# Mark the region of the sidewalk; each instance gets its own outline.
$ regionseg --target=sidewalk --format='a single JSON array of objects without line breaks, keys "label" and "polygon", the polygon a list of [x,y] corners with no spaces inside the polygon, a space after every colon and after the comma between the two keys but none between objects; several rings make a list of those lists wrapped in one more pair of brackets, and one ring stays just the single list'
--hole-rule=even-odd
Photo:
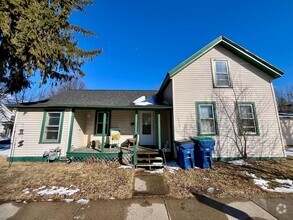
[{"label": "sidewalk", "polygon": [[26,204],[18,203],[5,203],[0,206],[0,219],[40,219],[127,219],[131,220],[138,219],[158,219],[162,220],[173,219],[215,219],[219,220],[224,219],[248,219],[252,218],[263,219],[281,219],[288,220],[293,218],[293,199],[257,199],[253,200],[241,199],[213,199],[201,196],[197,196],[193,199],[184,199],[180,200],[167,198],[140,198],[125,200],[105,200],[91,201],[87,204],[81,205],[74,202],[69,203],[63,202],[38,202]]}]

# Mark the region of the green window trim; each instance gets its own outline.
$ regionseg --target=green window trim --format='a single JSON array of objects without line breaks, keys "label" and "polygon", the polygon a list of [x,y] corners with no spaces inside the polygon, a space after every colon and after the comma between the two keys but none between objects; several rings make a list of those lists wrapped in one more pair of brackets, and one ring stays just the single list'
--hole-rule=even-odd
[{"label": "green window trim", "polygon": [[[108,128],[106,125],[106,130],[105,134],[108,136],[110,135],[110,131],[111,119],[111,111],[109,110],[96,110],[95,115],[94,130],[94,136],[102,136],[102,131],[101,133],[97,133],[97,130],[98,126],[97,128],[98,113],[104,113],[104,112],[108,113]],[[106,124],[107,126],[107,121]]]},{"label": "green window trim", "polygon": [[[61,143],[63,127],[64,117],[64,110],[63,110],[57,109],[59,110],[44,110],[42,122],[42,125],[40,135],[39,144],[59,144]],[[45,141],[44,139],[44,135],[46,123],[48,117],[47,116],[48,112],[49,113],[52,112],[61,113],[61,120],[59,124],[59,129],[58,140],[56,141],[49,141],[51,140]]]},{"label": "green window trim", "polygon": [[249,136],[258,136],[260,135],[259,128],[258,119],[257,117],[255,103],[253,102],[236,102],[235,105],[237,116],[237,120],[238,134],[241,136],[243,136],[243,134],[241,130],[242,130],[240,126],[241,126],[240,123],[239,106],[240,105],[251,105],[252,107],[254,119],[255,127],[256,132],[254,133],[248,133],[244,135]]},{"label": "green window trim", "polygon": [[[219,135],[218,123],[217,121],[216,106],[216,102],[210,102],[202,101],[200,102],[196,102],[196,111],[197,131],[197,135],[200,136],[215,136]],[[202,134],[201,132],[200,115],[200,105],[205,105],[205,104],[214,106],[213,107],[213,112],[215,128],[215,133],[206,134]]]}]

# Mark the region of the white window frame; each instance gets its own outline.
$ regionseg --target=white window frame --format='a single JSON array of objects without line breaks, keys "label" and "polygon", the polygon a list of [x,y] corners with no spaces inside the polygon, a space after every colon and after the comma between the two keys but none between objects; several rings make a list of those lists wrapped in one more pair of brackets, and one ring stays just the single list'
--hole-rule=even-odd
[{"label": "white window frame", "polygon": [[[212,62],[213,77],[214,87],[222,87],[226,88],[231,87],[230,73],[229,69],[229,64],[228,60],[217,59],[213,59]],[[219,75],[227,75],[228,83],[228,85],[218,85],[217,77],[217,73]],[[227,72],[216,72],[216,63],[218,62],[224,62],[226,65]]]},{"label": "white window frame", "polygon": [[[238,111],[239,117],[240,123],[239,121],[241,128],[241,133],[243,133],[243,130],[245,134],[253,135],[257,134],[257,128],[255,114],[253,104],[240,104],[242,103],[238,104]],[[254,132],[250,132],[244,131],[244,126],[241,124],[241,120],[253,120],[253,124]],[[252,118],[241,118],[241,107],[247,107],[248,105],[251,109]],[[245,128],[252,128],[252,126],[246,126]]]},{"label": "white window frame", "polygon": [[99,117],[99,114],[102,114],[102,117],[105,112],[106,114],[106,129],[105,134],[109,134],[110,126],[110,111],[96,111],[96,119],[95,123],[96,123],[95,129],[94,133],[95,131],[95,135],[101,135],[102,133],[103,132],[99,133],[98,134],[98,130],[99,126],[103,126],[103,121],[101,122],[98,121]]},{"label": "white window frame", "polygon": [[[215,114],[214,109],[214,105],[212,104],[198,104],[199,117],[200,129],[200,134],[203,135],[209,135],[207,134],[215,135],[217,132],[216,127]],[[201,112],[200,110],[201,106],[211,106],[212,108],[212,118],[202,118],[200,112]],[[202,120],[213,120],[213,125],[214,131],[208,132],[202,132]]]},{"label": "white window frame", "polygon": [[[55,143],[56,141],[56,143],[60,141],[61,126],[62,120],[63,112],[55,111],[50,111],[46,112],[44,129],[43,133],[43,137],[42,142],[46,143],[49,142]],[[53,127],[58,128],[58,134],[56,139],[47,139],[47,134],[48,130],[47,128],[49,127]],[[59,114],[59,124],[57,125],[49,125],[49,122],[50,118],[49,114],[50,114],[54,113],[53,114],[55,113]]]}]

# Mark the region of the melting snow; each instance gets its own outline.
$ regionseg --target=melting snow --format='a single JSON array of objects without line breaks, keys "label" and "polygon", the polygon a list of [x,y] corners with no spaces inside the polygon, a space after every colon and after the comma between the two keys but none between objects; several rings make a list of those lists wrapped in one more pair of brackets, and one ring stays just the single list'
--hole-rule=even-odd
[{"label": "melting snow", "polygon": [[75,200],[73,199],[66,199],[62,200],[65,201],[67,203],[73,202]]},{"label": "melting snow", "polygon": [[90,201],[86,199],[80,199],[76,201],[78,203],[82,205],[86,204]]},{"label": "melting snow", "polygon": [[154,174],[163,174],[164,170],[163,167],[162,169],[158,169],[150,171],[148,170],[144,171],[146,172]]},{"label": "melting snow", "polygon": [[57,194],[62,195],[68,195],[70,196],[74,194],[75,193],[80,191],[81,190],[77,188],[75,189],[70,189],[63,187],[62,187],[59,188],[54,186],[50,189],[42,188],[41,186],[41,190],[36,193],[42,196],[44,195],[48,195]]},{"label": "melting snow", "polygon": [[122,169],[126,169],[133,168],[133,166],[131,165],[121,165],[117,168]]},{"label": "melting snow", "polygon": [[156,103],[153,97],[151,97],[147,99],[145,99],[145,96],[143,96],[139,98],[132,102],[136,105],[143,106],[151,105],[155,105]]},{"label": "melting snow", "polygon": [[281,179],[276,179],[272,181],[282,184],[285,184],[280,187],[278,187],[271,189],[268,188],[270,181],[262,179],[263,178],[259,178],[254,174],[253,174],[246,172],[245,174],[248,176],[252,177],[255,184],[262,188],[264,190],[272,192],[285,193],[293,193],[293,181],[288,179],[287,180]]},{"label": "melting snow", "polygon": [[248,163],[241,159],[242,160],[239,160],[229,161],[230,164],[238,165],[242,166],[240,165],[250,165]]},{"label": "melting snow", "polygon": [[174,174],[175,172],[176,171],[181,169],[177,163],[176,161],[169,161],[168,163],[167,161],[167,166],[165,166],[166,170],[171,173]]},{"label": "melting snow", "polygon": [[293,156],[293,148],[287,148],[286,151],[286,155],[289,156]]}]

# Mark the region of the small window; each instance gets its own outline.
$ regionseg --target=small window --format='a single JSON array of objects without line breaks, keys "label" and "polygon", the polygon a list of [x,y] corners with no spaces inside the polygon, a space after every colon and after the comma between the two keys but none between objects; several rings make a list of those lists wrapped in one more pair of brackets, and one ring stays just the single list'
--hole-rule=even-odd
[{"label": "small window", "polygon": [[217,130],[217,124],[215,114],[215,108],[214,103],[197,103],[197,107],[198,119],[197,118],[198,124],[198,134],[201,135],[214,135],[218,133]]},{"label": "small window", "polygon": [[47,143],[59,143],[61,138],[62,126],[62,124],[63,112],[46,112],[44,113],[43,126],[40,142]]},{"label": "small window", "polygon": [[238,104],[239,123],[239,132],[241,135],[250,134],[258,134],[257,121],[254,108],[255,109],[253,104]]},{"label": "small window", "polygon": [[230,79],[229,74],[228,61],[222,60],[213,60],[213,70],[214,86],[217,87],[230,87]]},{"label": "small window", "polygon": [[103,124],[103,116],[105,112],[106,114],[106,129],[105,133],[108,134],[109,134],[109,129],[110,125],[109,127],[110,121],[110,112],[108,111],[97,111],[96,119],[95,134],[102,134]]}]

